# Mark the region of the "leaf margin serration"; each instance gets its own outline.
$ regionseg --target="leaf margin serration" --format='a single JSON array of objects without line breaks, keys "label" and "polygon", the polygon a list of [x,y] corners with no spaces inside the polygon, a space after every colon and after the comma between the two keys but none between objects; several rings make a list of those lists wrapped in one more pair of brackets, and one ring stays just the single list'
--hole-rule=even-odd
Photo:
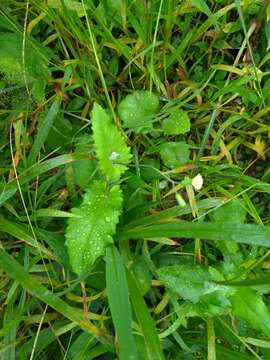
[{"label": "leaf margin serration", "polygon": [[72,213],[79,217],[68,219],[68,223],[65,235],[66,237],[66,244],[68,251],[70,263],[73,270],[79,276],[88,271],[95,262],[100,256],[104,255],[106,247],[113,243],[113,238],[122,208],[122,192],[119,185],[114,185],[109,190],[106,183],[102,180],[98,180],[93,182],[89,188],[85,193],[81,205],[71,209]]}]

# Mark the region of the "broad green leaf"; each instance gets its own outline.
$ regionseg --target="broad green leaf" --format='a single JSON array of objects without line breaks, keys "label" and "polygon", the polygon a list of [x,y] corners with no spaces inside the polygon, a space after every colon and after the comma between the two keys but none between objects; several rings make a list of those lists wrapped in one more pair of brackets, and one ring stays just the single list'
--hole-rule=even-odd
[{"label": "broad green leaf", "polygon": [[122,135],[110,118],[106,111],[99,105],[95,103],[93,108],[92,117],[92,122],[93,136],[95,144],[97,156],[100,164],[100,167],[106,177],[110,180],[119,180],[121,175],[127,170],[127,166],[131,159],[131,155]]},{"label": "broad green leaf", "polygon": [[188,300],[194,303],[198,303],[202,296],[207,293],[211,279],[210,275],[207,270],[207,269],[199,266],[185,265],[175,265],[173,266],[168,266],[160,268],[157,272],[159,278],[165,285],[169,289],[176,294],[182,297],[183,299]]},{"label": "broad green leaf", "polygon": [[127,95],[121,102],[118,107],[119,116],[123,122],[124,127],[128,129],[132,130],[136,133],[148,132],[153,129],[153,123],[155,114],[158,112],[159,106],[159,100],[158,96],[148,91],[136,91],[131,94]]},{"label": "broad green leaf", "polygon": [[238,199],[236,198],[229,201],[225,204],[221,206],[217,209],[213,211],[213,219],[217,222],[221,223],[242,224],[245,222],[246,218],[246,211],[244,207],[242,202]]},{"label": "broad green leaf", "polygon": [[157,272],[158,276],[164,283],[166,287],[174,293],[180,296],[184,299],[192,302],[195,304],[202,300],[208,301],[209,299],[208,295],[227,292],[228,293],[230,292],[230,288],[227,286],[216,284],[214,281],[223,277],[214,269],[208,268],[197,265],[182,264],[184,265],[179,265],[167,266],[160,268]]},{"label": "broad green leaf", "polygon": [[167,167],[172,169],[185,164],[188,162],[190,153],[189,149],[189,145],[183,142],[169,142],[162,145],[160,153],[161,154],[161,158],[163,162]]},{"label": "broad green leaf", "polygon": [[231,301],[233,308],[233,313],[240,318],[248,322],[251,327],[262,332],[269,337],[270,335],[270,314],[269,310],[263,300],[261,295],[257,294],[257,292],[247,287],[239,287],[236,293],[231,297]]},{"label": "broad green leaf", "polygon": [[[43,47],[40,43],[36,43],[33,38],[26,37],[24,42],[22,35],[18,30],[15,34],[10,32],[15,30],[11,25],[8,33],[0,33],[0,69],[6,84],[17,84],[22,87],[24,94],[25,92],[24,88],[26,84],[28,89],[33,96],[34,100],[39,103],[45,100],[45,88],[50,75],[48,68],[49,61],[52,56],[52,52],[47,48]],[[24,45],[24,52],[23,49],[23,43]]]},{"label": "broad green leaf", "polygon": [[175,135],[184,134],[190,131],[190,120],[187,112],[186,112],[182,110],[175,110],[173,111],[172,111],[168,118],[166,118],[163,122],[162,126],[165,134],[168,135]]},{"label": "broad green leaf", "polygon": [[124,266],[122,258],[116,248],[112,246],[107,248],[106,255],[106,281],[109,304],[113,322],[117,335],[119,348],[120,360],[135,360],[139,359],[135,342],[134,336],[132,332],[132,320],[131,307],[129,299],[128,289]]},{"label": "broad green leaf", "polygon": [[250,245],[270,247],[270,227],[250,224],[237,225],[233,224],[223,224],[212,222],[203,222],[205,223],[183,221],[181,222],[171,222],[167,224],[160,224],[144,227],[140,227],[124,230],[120,234],[121,239],[150,239],[154,237],[190,238],[199,238],[204,240],[225,241],[233,241]]},{"label": "broad green leaf", "polygon": [[122,200],[122,194],[119,185],[115,185],[110,189],[107,188],[106,184],[101,181],[95,181],[85,194],[81,205],[77,208],[72,209],[72,213],[81,218],[69,218],[66,233],[66,243],[68,250],[71,265],[75,273],[79,275],[89,270],[99,256],[104,255],[106,247],[113,242],[112,236],[115,232],[121,210]]},{"label": "broad green leaf", "polygon": [[214,316],[228,313],[229,309],[231,308],[230,297],[235,291],[233,288],[215,283],[215,280],[223,279],[222,275],[218,273],[216,269],[207,268],[196,265],[186,265],[179,265],[167,266],[160,268],[157,272],[159,278],[172,293],[184,299],[193,303],[193,313],[189,316]]}]

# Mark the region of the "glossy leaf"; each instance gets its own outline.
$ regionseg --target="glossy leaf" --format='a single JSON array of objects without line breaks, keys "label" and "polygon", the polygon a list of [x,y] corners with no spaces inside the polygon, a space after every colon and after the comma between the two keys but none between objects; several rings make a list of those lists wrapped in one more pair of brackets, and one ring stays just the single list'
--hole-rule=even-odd
[{"label": "glossy leaf", "polygon": [[99,256],[104,255],[106,247],[113,242],[112,236],[115,232],[116,225],[118,221],[121,210],[122,200],[122,194],[119,186],[115,185],[110,189],[106,188],[106,184],[101,181],[95,181],[90,188],[85,194],[81,205],[77,208],[72,209],[72,213],[81,217],[68,219],[68,226],[66,232],[66,243],[68,250],[71,265],[74,271],[79,275],[89,270]]},{"label": "glossy leaf", "polygon": [[159,100],[158,96],[148,91],[136,91],[131,94],[127,95],[121,102],[118,107],[118,111],[121,119],[125,128],[132,130],[136,133],[148,132],[153,129],[153,123],[154,117],[157,112],[159,108]]},{"label": "glossy leaf", "polygon": [[128,148],[123,137],[120,132],[117,128],[115,124],[111,121],[110,117],[104,109],[99,105],[95,103],[93,108],[92,117],[92,122],[93,136],[95,144],[97,156],[99,161],[100,167],[105,176],[110,180],[118,180],[122,174],[126,171],[127,167],[126,165],[130,162],[131,156]]}]

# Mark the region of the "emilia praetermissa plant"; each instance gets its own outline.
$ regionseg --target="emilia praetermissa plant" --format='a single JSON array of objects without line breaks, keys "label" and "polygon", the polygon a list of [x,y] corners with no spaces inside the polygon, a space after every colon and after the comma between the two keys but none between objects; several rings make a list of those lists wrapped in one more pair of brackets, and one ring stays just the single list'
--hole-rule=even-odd
[{"label": "emilia praetermissa plant", "polygon": [[104,177],[102,180],[96,180],[91,183],[85,193],[82,202],[80,206],[71,210],[76,217],[69,219],[66,234],[66,243],[72,268],[76,274],[80,275],[88,271],[95,262],[100,256],[104,255],[106,247],[113,243],[113,238],[122,208],[122,202],[123,198],[121,188],[119,184],[121,176],[128,168],[123,164],[128,164],[131,159],[131,155],[123,137],[117,127],[112,121],[108,113],[99,105],[95,103],[92,112],[92,128],[97,157],[99,161],[99,167]]}]

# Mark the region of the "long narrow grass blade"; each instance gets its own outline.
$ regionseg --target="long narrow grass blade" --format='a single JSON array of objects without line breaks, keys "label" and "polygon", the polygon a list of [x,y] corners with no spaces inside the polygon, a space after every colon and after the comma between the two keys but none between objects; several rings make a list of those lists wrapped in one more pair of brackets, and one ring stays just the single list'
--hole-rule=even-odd
[{"label": "long narrow grass blade", "polygon": [[191,238],[199,238],[205,240],[228,241],[233,241],[250,245],[270,247],[270,228],[265,226],[265,227],[259,225],[247,224],[227,224],[207,222],[201,223],[182,221],[184,222],[175,223],[162,224],[145,227],[136,228],[124,231],[120,234],[121,239],[145,239],[155,237]]},{"label": "long narrow grass blade", "polygon": [[0,248],[0,268],[5,272],[12,278],[18,282],[23,288],[35,297],[39,299],[79,326],[86,331],[100,338],[104,342],[111,347],[111,342],[102,331],[93,324],[86,320],[84,316],[83,312],[78,309],[74,308],[69,305],[55,294],[42,285],[35,277],[28,274],[23,267],[4,250]]},{"label": "long narrow grass blade", "polygon": [[134,312],[136,316],[138,322],[140,326],[144,341],[146,357],[144,360],[165,360],[161,347],[160,341],[156,330],[154,322],[149,313],[149,311],[139,290],[133,275],[129,272],[127,272],[128,285],[129,287],[131,300]]},{"label": "long narrow grass blade", "polygon": [[[84,159],[87,157],[77,154],[67,154],[61,155],[56,157],[36,164],[32,166],[19,175],[19,179],[20,185],[22,185],[32,180],[36,177],[46,172],[58,167],[75,161],[79,159]],[[12,181],[6,184],[0,184],[0,205],[9,199],[16,193],[17,189],[17,184],[16,180],[12,180]]]},{"label": "long narrow grass blade", "polygon": [[57,115],[59,111],[61,101],[62,100],[58,97],[57,96],[47,114],[41,123],[40,127],[39,128],[31,151],[29,157],[29,164],[31,165],[34,163],[37,156],[41,148],[46,140],[50,130]]},{"label": "long narrow grass blade", "polygon": [[111,246],[107,248],[106,255],[106,280],[109,304],[115,329],[117,335],[119,347],[120,360],[139,360],[134,337],[132,333],[132,321],[131,308],[129,300],[128,290],[125,273],[125,270],[122,258],[115,247]]}]

